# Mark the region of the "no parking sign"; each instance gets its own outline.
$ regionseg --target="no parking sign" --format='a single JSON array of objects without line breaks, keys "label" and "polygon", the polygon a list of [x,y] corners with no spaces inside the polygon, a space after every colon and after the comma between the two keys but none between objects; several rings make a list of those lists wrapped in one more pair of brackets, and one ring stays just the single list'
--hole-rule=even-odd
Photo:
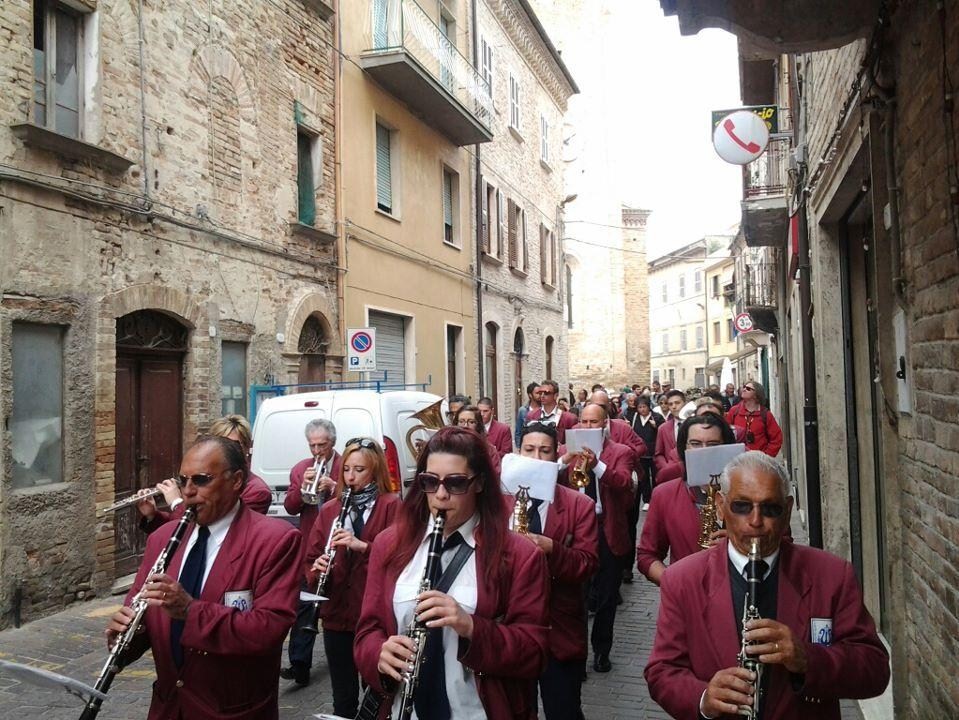
[{"label": "no parking sign", "polygon": [[348,370],[360,372],[376,371],[375,348],[375,328],[354,328],[347,331],[348,366]]}]

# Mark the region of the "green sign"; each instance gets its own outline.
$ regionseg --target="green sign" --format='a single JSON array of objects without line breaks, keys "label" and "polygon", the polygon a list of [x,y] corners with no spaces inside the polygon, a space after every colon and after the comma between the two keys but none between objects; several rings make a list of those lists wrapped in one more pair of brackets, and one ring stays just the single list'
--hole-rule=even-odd
[{"label": "green sign", "polygon": [[721,120],[730,113],[740,110],[752,111],[765,121],[770,134],[775,134],[779,132],[779,107],[775,105],[762,105],[758,106],[750,106],[716,111],[712,111],[712,116],[711,131],[715,131],[715,129]]}]

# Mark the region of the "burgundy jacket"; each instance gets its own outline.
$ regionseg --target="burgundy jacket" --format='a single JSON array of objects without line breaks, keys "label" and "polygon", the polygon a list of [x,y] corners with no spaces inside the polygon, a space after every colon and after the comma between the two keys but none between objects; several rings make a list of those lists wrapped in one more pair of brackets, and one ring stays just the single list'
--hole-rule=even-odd
[{"label": "burgundy jacket", "polygon": [[[561,444],[565,442],[565,430],[574,428],[578,423],[578,417],[571,412],[561,411],[559,419],[555,425],[557,432],[558,443]],[[524,422],[527,424],[537,421],[542,417],[543,413],[542,407],[529,411]]]},{"label": "burgundy jacket", "polygon": [[[627,447],[607,439],[599,458],[607,467],[600,481],[600,497],[603,507],[603,520],[601,524],[608,546],[614,555],[622,556],[629,553],[631,542],[628,531],[628,513],[634,502],[631,479],[633,464],[633,452]],[[560,472],[559,483],[569,487],[569,477],[570,468],[566,467]],[[562,457],[567,453],[565,446],[560,446],[557,456]]]},{"label": "burgundy jacket", "polygon": [[[500,720],[535,720],[537,715],[533,700],[534,683],[546,666],[548,647],[548,596],[547,565],[543,553],[527,539],[509,531],[500,558],[488,558],[485,552],[480,528],[476,534],[477,608],[473,616],[474,630],[472,640],[459,639],[459,659],[463,666],[474,672],[479,696],[488,717]],[[358,670],[365,681],[378,691],[383,691],[377,665],[382,645],[388,637],[397,634],[393,604],[396,576],[385,567],[395,549],[396,535],[393,527],[378,535],[372,548],[363,605],[354,643],[354,656]],[[486,581],[486,565],[492,561],[501,561],[504,565],[500,580],[491,584]],[[389,711],[389,703],[384,701],[380,717],[385,718]]]},{"label": "burgundy jacket", "polygon": [[[248,475],[246,484],[240,494],[240,499],[246,507],[259,514],[266,515],[271,504],[272,498],[272,493],[268,485],[258,476],[251,472]],[[145,533],[150,534],[171,520],[180,520],[186,509],[185,503],[179,503],[173,511],[158,510],[153,519],[149,521],[141,516],[139,526]]]},{"label": "burgundy jacket", "polygon": [[754,438],[752,443],[746,443],[748,450],[760,450],[773,457],[777,456],[783,444],[783,433],[774,416],[768,409],[762,408],[753,413],[748,412],[743,403],[737,403],[724,415],[727,421],[734,429],[739,429],[738,435],[745,439],[747,431],[752,432]]},{"label": "burgundy jacket", "polygon": [[[792,678],[782,665],[765,665],[771,676],[764,702],[763,717],[779,720],[840,720],[839,698],[868,698],[882,693],[889,681],[889,657],[876,632],[874,621],[863,604],[861,591],[850,563],[821,550],[786,542],[780,546],[776,620],[789,626],[797,640],[802,643],[809,662],[806,676]],[[726,540],[706,551],[689,556],[668,568],[662,578],[660,608],[654,645],[644,674],[652,697],[672,718],[699,718],[699,701],[710,679],[718,670],[736,666],[740,645],[736,629],[742,618],[734,618]],[[832,620],[832,645],[813,644],[810,623],[815,617]]]},{"label": "burgundy jacket", "polygon": [[[661,473],[669,464],[679,462],[680,458],[677,450],[676,441],[676,432],[675,427],[676,419],[671,415],[659,428],[657,435],[656,447],[654,455],[654,463],[656,467],[657,473]],[[660,482],[658,476],[656,482]]]},{"label": "burgundy jacket", "polygon": [[508,425],[495,419],[491,421],[490,426],[487,432],[487,438],[490,443],[495,446],[501,456],[513,452],[513,440],[512,433]]},{"label": "burgundy jacket", "polygon": [[[145,617],[146,632],[135,637],[132,658],[138,657],[148,648],[152,650],[157,673],[148,720],[168,720],[172,718],[209,718],[237,720],[272,720],[278,718],[278,682],[283,641],[295,617],[299,584],[300,536],[289,523],[260,515],[241,505],[213,564],[200,597],[190,605],[181,640],[185,662],[178,670],[171,654],[170,616],[158,606],[150,606]],[[177,525],[171,521],[151,535],[135,581],[124,603],[129,604]],[[245,612],[225,604],[228,592],[249,592],[251,607]],[[178,577],[192,525],[169,565],[167,574]]]},{"label": "burgundy jacket", "polygon": [[[303,502],[302,497],[303,478],[305,471],[313,467],[315,461],[312,456],[297,463],[290,471],[290,484],[284,500],[284,507],[289,514],[300,516],[300,530],[302,537],[302,551],[305,553],[309,543],[312,527],[319,513],[319,505],[310,505]],[[332,478],[337,481],[341,472],[342,458],[338,452],[334,451],[332,458],[332,468],[327,474]]]},{"label": "burgundy jacket", "polygon": [[650,568],[655,561],[664,561],[668,553],[671,563],[700,550],[698,543],[700,531],[700,512],[683,476],[658,485],[654,488],[637,550],[637,570],[648,577]]},{"label": "burgundy jacket", "polygon": [[[358,553],[339,547],[327,583],[328,600],[320,604],[320,616],[323,620],[323,628],[329,630],[355,632],[365,589],[370,546],[365,553]],[[321,508],[318,521],[313,524],[308,548],[306,552],[305,574],[311,590],[315,589],[319,573],[310,569],[315,559],[323,554],[332,527],[342,508],[340,498],[332,499]],[[382,531],[391,525],[400,503],[399,495],[392,493],[378,497],[359,537],[363,541],[369,543]]]},{"label": "burgundy jacket", "polygon": [[638,477],[642,477],[642,459],[647,453],[647,448],[643,439],[638,436],[627,421],[620,419],[609,419],[610,439],[618,443],[628,446],[632,451],[634,455],[634,461],[633,468],[636,472]]}]

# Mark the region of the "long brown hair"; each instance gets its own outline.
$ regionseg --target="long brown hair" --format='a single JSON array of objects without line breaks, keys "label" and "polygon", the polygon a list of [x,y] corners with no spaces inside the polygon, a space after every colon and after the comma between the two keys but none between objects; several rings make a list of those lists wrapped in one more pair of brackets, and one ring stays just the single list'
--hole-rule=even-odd
[{"label": "long brown hair", "polygon": [[[503,550],[508,530],[502,490],[493,468],[485,439],[472,430],[453,426],[443,428],[431,438],[418,459],[417,474],[426,470],[428,458],[434,452],[461,456],[466,459],[468,467],[483,487],[476,495],[476,509],[479,519],[476,531],[482,542],[486,561],[485,571],[488,583],[494,583],[502,566]],[[388,562],[388,568],[397,576],[414,556],[426,529],[429,515],[428,499],[417,482],[413,482],[402,505],[398,510],[394,524],[396,528],[396,547]]]},{"label": "long brown hair", "polygon": [[354,453],[361,452],[365,458],[372,466],[372,481],[376,486],[380,496],[393,492],[392,485],[384,452],[376,441],[369,438],[359,438],[354,442],[348,443],[341,456],[340,463],[340,471],[336,480],[336,488],[334,494],[335,498],[341,498],[345,487],[344,466],[348,457]]}]

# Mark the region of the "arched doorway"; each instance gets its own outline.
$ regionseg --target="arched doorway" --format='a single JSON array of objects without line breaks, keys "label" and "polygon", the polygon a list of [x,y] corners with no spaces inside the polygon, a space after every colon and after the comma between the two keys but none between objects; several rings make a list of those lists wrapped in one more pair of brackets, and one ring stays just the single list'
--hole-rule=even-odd
[{"label": "arched doorway", "polygon": [[318,384],[326,382],[327,377],[326,373],[327,349],[329,345],[329,336],[325,320],[315,313],[307,318],[303,325],[298,342],[298,351],[301,355],[298,372],[298,384]]},{"label": "arched doorway", "polygon": [[[183,358],[188,348],[189,329],[172,316],[155,310],[139,310],[116,319],[116,395],[115,426],[116,430],[115,493],[117,499],[122,499],[142,488],[152,486],[176,474],[181,460],[183,427],[182,390]],[[135,507],[130,507],[116,513],[114,520],[116,576],[122,576],[136,571],[144,550],[146,536],[138,527],[139,516]]]},{"label": "arched doorway", "polygon": [[514,359],[514,376],[513,380],[514,388],[514,398],[513,417],[515,417],[520,407],[524,404],[525,398],[525,390],[523,376],[523,360],[525,353],[525,337],[522,328],[517,328],[514,335],[513,351]]}]

